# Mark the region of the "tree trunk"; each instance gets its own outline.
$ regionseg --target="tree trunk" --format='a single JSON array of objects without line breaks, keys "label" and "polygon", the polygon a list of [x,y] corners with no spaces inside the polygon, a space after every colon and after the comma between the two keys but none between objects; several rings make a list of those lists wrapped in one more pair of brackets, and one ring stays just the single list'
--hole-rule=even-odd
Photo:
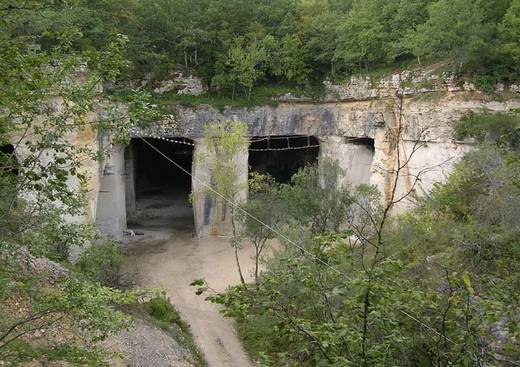
[{"label": "tree trunk", "polygon": [[239,243],[236,229],[236,225],[234,215],[234,210],[232,207],[231,212],[232,234],[233,235],[232,244],[232,245],[234,249],[235,258],[239,275],[241,283],[241,284],[245,285],[245,279],[244,279],[238,255],[239,245]]},{"label": "tree trunk", "polygon": [[260,251],[259,247],[255,245],[255,272],[254,270],[255,278],[255,282],[257,285],[258,288],[258,277],[259,261]]}]

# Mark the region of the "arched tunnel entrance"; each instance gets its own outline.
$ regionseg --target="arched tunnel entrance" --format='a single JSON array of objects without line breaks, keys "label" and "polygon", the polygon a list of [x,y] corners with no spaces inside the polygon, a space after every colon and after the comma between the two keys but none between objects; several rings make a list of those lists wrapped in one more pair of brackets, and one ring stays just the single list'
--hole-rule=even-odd
[{"label": "arched tunnel entrance", "polygon": [[193,160],[194,142],[186,138],[158,139],[148,138],[144,139],[132,139],[125,155],[127,218],[128,228],[153,227],[166,227],[178,229],[193,229],[193,211],[189,199],[191,191],[191,176],[183,170],[191,173]]},{"label": "arched tunnel entrance", "polygon": [[249,150],[249,172],[269,173],[278,183],[290,183],[291,177],[300,169],[309,164],[315,163],[318,159],[320,148],[318,139],[312,136],[269,136],[265,137],[255,137],[251,139]]}]

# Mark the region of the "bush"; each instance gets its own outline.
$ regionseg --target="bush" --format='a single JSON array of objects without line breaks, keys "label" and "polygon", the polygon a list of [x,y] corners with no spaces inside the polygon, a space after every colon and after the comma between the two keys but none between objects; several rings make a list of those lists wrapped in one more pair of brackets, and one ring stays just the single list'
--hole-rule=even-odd
[{"label": "bush", "polygon": [[497,113],[486,112],[477,114],[473,113],[460,120],[455,126],[455,139],[473,138],[481,143],[487,141],[508,146],[511,148],[516,149],[520,147],[520,117],[518,113]]},{"label": "bush", "polygon": [[144,306],[147,313],[155,319],[161,328],[168,330],[173,324],[175,324],[180,327],[182,331],[186,331],[189,329],[187,325],[181,318],[177,311],[166,297],[163,296],[154,298],[147,302]]},{"label": "bush", "polygon": [[99,282],[104,285],[114,287],[121,287],[129,284],[124,284],[120,271],[124,258],[118,245],[113,242],[109,241],[98,245],[93,245],[86,249],[81,256],[77,264],[81,273],[85,275],[91,280]]}]

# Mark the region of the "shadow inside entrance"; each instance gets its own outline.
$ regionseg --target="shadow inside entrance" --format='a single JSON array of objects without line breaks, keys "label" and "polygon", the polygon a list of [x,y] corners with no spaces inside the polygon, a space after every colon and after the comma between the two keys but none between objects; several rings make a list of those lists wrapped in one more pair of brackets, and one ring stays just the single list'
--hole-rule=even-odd
[{"label": "shadow inside entrance", "polygon": [[[189,198],[191,191],[191,177],[180,169],[145,142],[139,139],[134,139],[131,144],[134,164],[135,212],[127,213],[127,219],[128,229],[141,230],[166,228],[178,231],[186,231],[193,232],[194,228],[193,210]],[[187,144],[177,143],[155,139],[146,139],[150,144],[184,169],[191,173],[193,157],[193,146]],[[181,142],[192,143],[189,139],[174,139]]]}]

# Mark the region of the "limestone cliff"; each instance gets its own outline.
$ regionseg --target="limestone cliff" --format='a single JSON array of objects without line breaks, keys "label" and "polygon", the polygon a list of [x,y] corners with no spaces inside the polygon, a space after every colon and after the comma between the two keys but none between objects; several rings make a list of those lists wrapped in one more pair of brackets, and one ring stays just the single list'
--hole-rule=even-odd
[{"label": "limestone cliff", "polygon": [[[245,122],[248,126],[250,136],[301,135],[317,137],[320,142],[320,160],[326,157],[336,159],[347,173],[339,181],[354,185],[365,183],[377,186],[387,200],[394,184],[396,168],[406,162],[397,184],[397,196],[411,191],[410,201],[400,202],[400,210],[406,209],[416,196],[431,190],[435,182],[442,181],[452,169],[454,164],[471,148],[471,141],[455,141],[452,137],[453,124],[466,114],[483,110],[502,112],[520,108],[520,95],[518,86],[497,86],[497,94],[487,94],[477,90],[470,83],[461,83],[449,76],[438,77],[433,74],[404,72],[374,81],[364,78],[353,78],[340,85],[326,84],[327,92],[320,102],[312,102],[307,99],[284,95],[271,105],[248,108],[228,107],[221,111],[207,104],[195,107],[171,106],[175,110],[177,130],[159,123],[147,131],[133,130],[134,135],[187,137],[195,140],[195,153],[204,149],[199,142],[205,124],[211,121],[238,120]],[[197,235],[225,232],[225,226],[201,183],[212,181],[205,161],[196,161],[192,171],[195,177],[192,183],[193,192],[197,193],[194,207]],[[244,152],[240,157],[236,157],[237,164],[241,169],[240,180],[246,180],[248,153]],[[125,191],[124,180],[118,180],[120,187],[110,189],[115,193]],[[116,158],[119,167],[123,167],[122,158]],[[125,215],[110,212],[111,218]]]}]

